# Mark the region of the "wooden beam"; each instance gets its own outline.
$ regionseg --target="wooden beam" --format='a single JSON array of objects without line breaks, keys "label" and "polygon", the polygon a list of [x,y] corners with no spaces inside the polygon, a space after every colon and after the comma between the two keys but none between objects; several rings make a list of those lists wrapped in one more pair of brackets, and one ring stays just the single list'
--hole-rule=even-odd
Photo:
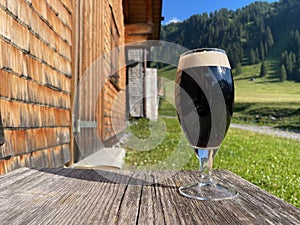
[{"label": "wooden beam", "polygon": [[139,48],[148,49],[146,50],[150,51],[150,48],[154,46],[160,46],[161,44],[159,40],[151,40],[149,43],[148,40],[143,40],[145,41],[136,42],[128,43],[127,42],[126,47],[131,48]]},{"label": "wooden beam", "polygon": [[71,120],[70,131],[70,161],[68,165],[69,167],[73,165],[74,161],[74,154],[76,146],[75,138],[73,133],[74,129],[74,114],[76,113],[76,109],[74,107],[74,98],[75,98],[78,85],[79,75],[79,68],[78,70],[79,64],[79,20],[80,0],[73,0],[72,3],[73,7],[72,14],[73,23],[72,21],[72,31],[73,29],[72,36],[72,68],[71,89],[70,101],[71,103],[70,116]]},{"label": "wooden beam", "polygon": [[141,42],[143,41],[150,40],[152,39],[152,35],[147,35],[147,34],[145,35],[125,35],[125,42],[126,44],[136,42]]},{"label": "wooden beam", "polygon": [[129,17],[129,4],[128,0],[123,0],[123,7],[124,19],[125,23],[128,21]]},{"label": "wooden beam", "polygon": [[146,7],[147,13],[147,23],[152,23],[153,21],[153,4],[154,4],[153,0],[147,0],[147,7],[146,5],[147,9]]},{"label": "wooden beam", "polygon": [[128,35],[136,35],[151,34],[153,31],[153,24],[143,23],[137,23],[133,24],[129,24],[125,26],[125,34]]}]

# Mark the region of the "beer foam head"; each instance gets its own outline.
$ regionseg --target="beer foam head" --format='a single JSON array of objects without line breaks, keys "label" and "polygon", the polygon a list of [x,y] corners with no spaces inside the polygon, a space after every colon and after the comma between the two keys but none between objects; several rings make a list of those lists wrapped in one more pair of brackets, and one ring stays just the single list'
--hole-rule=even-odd
[{"label": "beer foam head", "polygon": [[179,70],[182,70],[193,67],[206,66],[218,66],[225,67],[231,69],[230,64],[228,58],[226,54],[223,50],[215,49],[198,49],[194,50],[191,50],[181,55],[178,67]]}]

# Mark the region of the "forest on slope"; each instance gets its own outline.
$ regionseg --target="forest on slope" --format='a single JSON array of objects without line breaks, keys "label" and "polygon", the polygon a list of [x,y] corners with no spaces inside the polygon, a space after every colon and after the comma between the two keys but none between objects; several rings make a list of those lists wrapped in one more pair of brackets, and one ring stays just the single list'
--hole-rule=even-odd
[{"label": "forest on slope", "polygon": [[265,60],[272,60],[277,62],[278,78],[280,81],[289,80],[300,82],[300,0],[281,0],[277,2],[270,3],[266,2],[256,2],[235,11],[224,8],[220,10],[213,12],[193,15],[189,18],[181,22],[172,23],[162,26],[161,33],[161,40],[171,42],[185,47],[189,49],[204,47],[222,48],[227,52],[232,66],[238,75],[242,70],[242,66],[261,63],[263,69]]}]

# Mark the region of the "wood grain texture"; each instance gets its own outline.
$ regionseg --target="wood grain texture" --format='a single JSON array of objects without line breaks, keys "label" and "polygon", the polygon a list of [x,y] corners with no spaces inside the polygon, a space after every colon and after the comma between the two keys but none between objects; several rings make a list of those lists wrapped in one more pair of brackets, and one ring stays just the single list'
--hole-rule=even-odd
[{"label": "wood grain texture", "polygon": [[[300,224],[300,209],[293,206],[275,197],[237,176],[227,171],[216,171],[216,180],[221,179],[223,183],[236,189],[239,194],[235,199],[219,201],[201,201],[185,198],[178,193],[178,186],[187,182],[195,181],[199,175],[197,171],[161,171],[157,173],[147,174],[129,171],[102,171],[70,169],[48,169],[38,170],[23,168],[7,174],[0,177],[0,215],[2,224],[173,224],[276,224]],[[145,176],[153,178],[153,182],[145,182]],[[158,181],[158,177],[164,177],[164,179]]]},{"label": "wood grain texture", "polygon": [[161,12],[162,8],[162,0],[128,0],[124,2],[125,19],[125,23],[128,25],[138,23],[143,23],[152,24],[151,31],[151,35],[145,35],[143,34],[131,36],[130,33],[127,33],[125,39],[127,43],[149,40],[158,40],[160,35]]},{"label": "wood grain texture", "polygon": [[[75,76],[79,78],[74,82],[81,81],[77,91],[78,103],[75,107],[74,111],[76,115],[75,120],[88,121],[96,121],[98,134],[101,141],[105,141],[116,136],[117,132],[124,130],[126,118],[125,106],[126,102],[126,98],[125,93],[119,90],[107,79],[111,75],[113,60],[111,52],[117,45],[124,46],[124,31],[122,2],[117,0],[111,1],[102,1],[93,0],[89,1],[79,1],[78,12],[76,16],[76,27],[77,39],[75,50],[79,56],[73,66],[76,72]],[[95,142],[92,129],[82,127],[80,133],[80,140],[84,140],[86,147],[80,149],[80,155],[87,156],[99,150],[99,145]],[[125,89],[126,79],[126,69],[118,71],[120,88]],[[123,51],[115,51],[121,65],[124,65],[124,60]],[[114,28],[118,35],[114,35]],[[79,143],[80,147],[85,145]],[[121,99],[121,104],[118,103]]]},{"label": "wood grain texture", "polygon": [[152,33],[152,24],[142,23],[136,23],[134,24],[130,24],[125,26],[125,30],[126,34],[130,35],[139,34],[147,34]]}]

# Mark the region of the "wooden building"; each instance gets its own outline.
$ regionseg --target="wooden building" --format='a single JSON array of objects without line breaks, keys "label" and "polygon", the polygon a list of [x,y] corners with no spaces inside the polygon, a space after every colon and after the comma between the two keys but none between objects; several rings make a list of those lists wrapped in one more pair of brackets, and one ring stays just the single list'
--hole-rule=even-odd
[{"label": "wooden building", "polygon": [[[126,24],[125,35],[126,39],[125,40],[127,44],[148,40],[155,40],[159,39],[160,32],[161,10],[161,0],[148,1],[130,0],[124,0],[125,4],[129,7],[125,7],[124,14]],[[154,113],[146,113],[149,111],[147,107],[146,82],[148,74],[151,78],[153,73],[148,70],[146,62],[149,56],[149,46],[135,45],[131,48],[129,47],[126,53],[127,60],[137,62],[135,65],[128,68],[127,81],[127,88],[128,112],[130,117],[146,117],[151,119],[154,117],[148,115]],[[153,103],[152,98],[148,98],[148,102]]]},{"label": "wooden building", "polygon": [[[45,167],[60,167],[64,165],[71,165],[74,161],[91,154],[106,143],[112,144],[115,136],[125,128],[126,118],[126,68],[122,68],[117,71],[112,69],[116,62],[124,62],[125,54],[122,50],[111,54],[112,49],[132,42],[159,39],[162,0],[13,0],[0,0],[0,175],[23,166],[40,168]],[[84,140],[85,146],[77,146],[75,139],[77,132],[81,132],[80,138]],[[91,136],[95,130],[101,142],[99,146]],[[90,82],[82,82],[86,77],[93,77]],[[87,102],[94,107],[82,108]]]}]

